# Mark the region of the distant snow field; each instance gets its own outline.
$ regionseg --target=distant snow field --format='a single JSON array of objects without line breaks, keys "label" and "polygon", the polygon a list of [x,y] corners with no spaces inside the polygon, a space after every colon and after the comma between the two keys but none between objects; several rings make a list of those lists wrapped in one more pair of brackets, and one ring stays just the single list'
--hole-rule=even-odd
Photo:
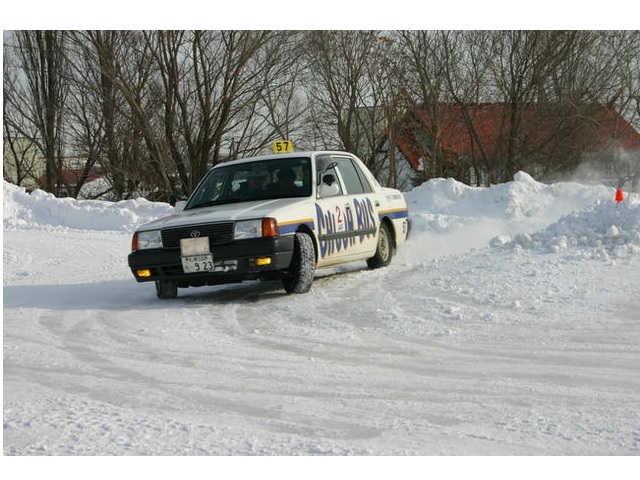
[{"label": "distant snow field", "polygon": [[574,183],[542,184],[521,172],[510,183],[475,189],[449,179],[432,180],[406,193],[413,228],[408,242],[399,250],[388,268],[370,271],[365,264],[319,271],[309,294],[286,295],[279,283],[257,282],[180,290],[178,300],[157,300],[153,284],[136,284],[127,266],[131,234],[139,225],[174,211],[170,206],[141,199],[119,202],[59,199],[39,191],[30,193],[5,182],[3,186],[3,452],[5,456],[174,455],[352,456],[519,455],[640,455],[640,195],[631,192],[618,204],[612,188]]}]

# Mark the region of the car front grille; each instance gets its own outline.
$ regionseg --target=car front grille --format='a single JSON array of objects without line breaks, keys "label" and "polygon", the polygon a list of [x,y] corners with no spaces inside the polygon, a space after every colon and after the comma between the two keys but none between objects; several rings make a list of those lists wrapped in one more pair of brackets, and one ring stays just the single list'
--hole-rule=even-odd
[{"label": "car front grille", "polygon": [[180,239],[184,238],[209,237],[210,246],[225,244],[231,242],[233,238],[233,222],[226,222],[224,223],[216,223],[197,225],[192,225],[184,227],[165,229],[161,231],[163,244],[164,248],[180,248]]}]

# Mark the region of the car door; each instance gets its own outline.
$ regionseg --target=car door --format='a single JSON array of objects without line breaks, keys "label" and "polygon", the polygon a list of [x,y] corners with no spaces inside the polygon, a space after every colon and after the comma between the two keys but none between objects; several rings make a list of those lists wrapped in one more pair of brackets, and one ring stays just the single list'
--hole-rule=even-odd
[{"label": "car door", "polygon": [[347,200],[351,206],[353,219],[353,240],[350,245],[354,253],[367,258],[374,254],[377,246],[377,233],[379,226],[379,218],[378,213],[379,205],[373,188],[357,161],[353,158],[346,156],[334,156]]},{"label": "car door", "polygon": [[319,176],[318,192],[316,202],[316,211],[318,230],[319,254],[318,263],[320,267],[370,257],[375,251],[378,219],[371,196],[372,188],[367,183],[363,186],[355,165],[350,158],[332,155],[330,161],[324,160],[328,167],[318,166]]}]

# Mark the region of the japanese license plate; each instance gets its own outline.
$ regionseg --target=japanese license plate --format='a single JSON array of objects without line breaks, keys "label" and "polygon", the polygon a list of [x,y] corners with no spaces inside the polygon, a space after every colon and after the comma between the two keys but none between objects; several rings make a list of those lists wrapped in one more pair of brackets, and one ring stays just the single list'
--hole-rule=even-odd
[{"label": "japanese license plate", "polygon": [[210,271],[214,269],[213,257],[211,253],[203,255],[185,256],[181,257],[183,269],[185,273],[194,273]]}]

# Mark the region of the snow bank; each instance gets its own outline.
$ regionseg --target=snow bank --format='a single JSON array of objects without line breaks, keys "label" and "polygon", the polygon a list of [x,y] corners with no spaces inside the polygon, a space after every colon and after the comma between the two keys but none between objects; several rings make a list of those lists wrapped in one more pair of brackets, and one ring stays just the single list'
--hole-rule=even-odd
[{"label": "snow bank", "polygon": [[627,200],[617,204],[611,201],[598,203],[586,209],[571,212],[543,230],[530,234],[520,234],[513,238],[500,236],[492,240],[491,245],[515,250],[532,249],[540,252],[559,253],[571,250],[575,256],[606,259],[613,258],[620,258],[640,253],[640,200],[638,195],[631,195]]},{"label": "snow bank", "polygon": [[406,194],[410,209],[417,216],[432,215],[453,216],[461,218],[493,218],[512,221],[538,219],[546,220],[550,216],[558,217],[573,210],[586,207],[599,201],[614,200],[614,190],[603,186],[590,186],[574,183],[560,183],[548,185],[536,181],[526,173],[520,172],[514,176],[514,181],[489,187],[470,187],[451,179],[435,179],[415,188]]},{"label": "snow bank", "polygon": [[516,250],[524,248],[553,253],[582,248],[587,250],[575,254],[593,257],[620,256],[639,253],[639,194],[627,194],[627,198],[618,205],[615,201],[615,190],[609,187],[565,182],[548,185],[536,181],[526,173],[518,172],[513,181],[485,188],[467,186],[450,179],[435,179],[415,188],[406,194],[411,216],[414,235],[420,244],[429,244],[439,252],[459,253],[468,249],[487,246]]},{"label": "snow bank", "polygon": [[70,198],[58,198],[41,190],[36,190],[29,194],[22,188],[3,181],[3,229],[51,229],[68,228],[86,230],[111,231],[133,231],[138,226],[159,217],[173,213],[173,207],[165,203],[156,203],[141,199],[113,202],[94,200],[77,200]]},{"label": "snow bank", "polygon": [[[638,253],[640,249],[640,195],[627,193],[627,198],[619,204],[614,201],[615,189],[602,186],[591,186],[574,183],[541,184],[525,173],[519,172],[511,182],[486,188],[467,186],[452,179],[434,179],[406,193],[412,223],[411,258],[419,260],[421,252],[456,253],[490,245],[495,248],[518,250],[529,249],[551,253],[582,249],[577,255],[604,257],[620,257]],[[4,182],[3,191],[3,221],[5,229],[47,229],[68,228],[88,230],[132,232],[139,225],[174,212],[169,204],[138,199],[116,202],[89,200],[60,199],[38,189],[29,195],[23,188]]]}]

